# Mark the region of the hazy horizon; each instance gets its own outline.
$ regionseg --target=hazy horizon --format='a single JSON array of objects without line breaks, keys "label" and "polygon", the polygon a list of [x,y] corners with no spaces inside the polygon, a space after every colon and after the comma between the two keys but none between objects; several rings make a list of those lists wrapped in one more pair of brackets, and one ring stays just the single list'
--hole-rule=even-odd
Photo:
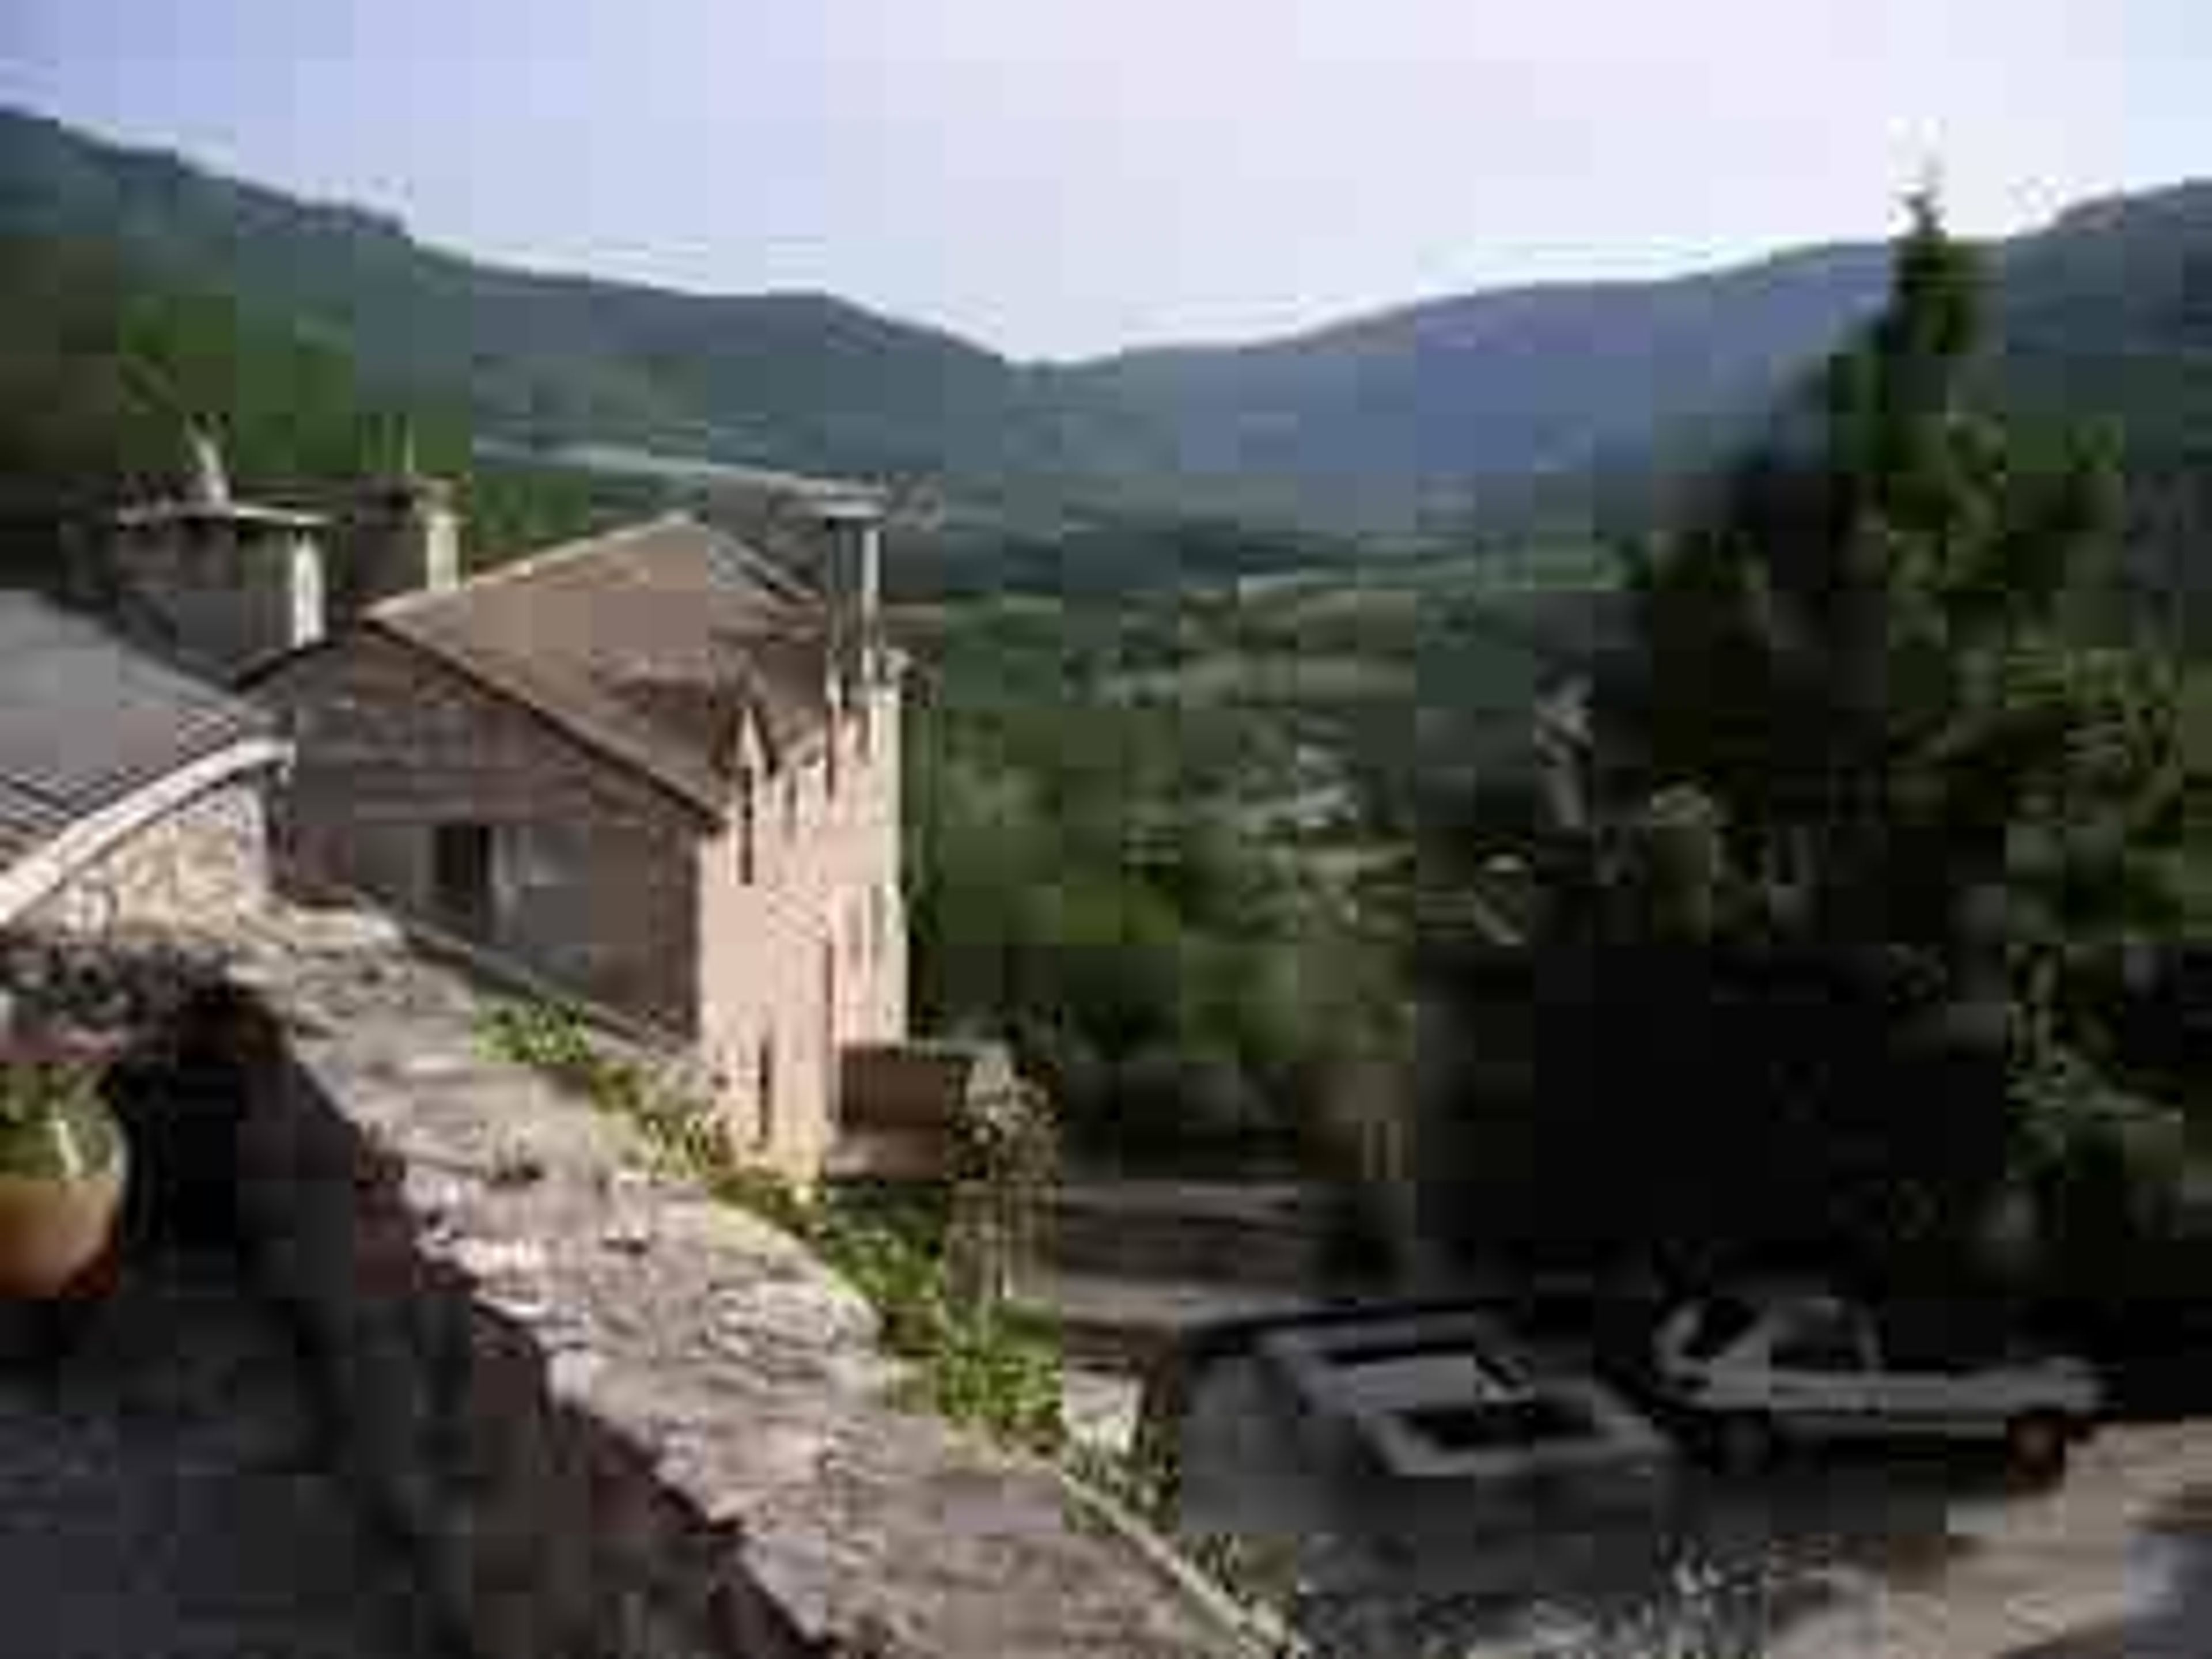
[{"label": "hazy horizon", "polygon": [[1106,16],[1012,0],[638,1],[623,8],[394,0],[356,9],[213,0],[166,15],[112,0],[18,0],[0,24],[0,100],[285,191],[398,216],[419,240],[488,261],[713,294],[821,290],[1032,362],[1277,336],[1448,295],[1542,283],[1661,278],[1891,232],[1901,194],[1934,162],[1958,226],[1979,236],[2029,229],[2078,199],[2154,188],[2212,172],[2212,106],[2191,93],[2212,52],[2212,21],[2180,0],[2130,0],[2085,31],[2052,0],[1964,0],[1937,18],[1902,0],[1756,7],[1745,0],[1685,0],[1656,18],[1575,0],[1488,23],[1452,0],[1376,0],[1357,9],[1308,0],[1215,0],[1206,9],[1132,0]]}]

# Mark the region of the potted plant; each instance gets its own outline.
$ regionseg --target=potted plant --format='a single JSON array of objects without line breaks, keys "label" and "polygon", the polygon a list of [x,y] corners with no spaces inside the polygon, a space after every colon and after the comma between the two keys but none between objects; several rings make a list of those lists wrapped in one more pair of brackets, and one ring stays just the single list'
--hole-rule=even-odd
[{"label": "potted plant", "polygon": [[115,1226],[127,1176],[127,1152],[121,1126],[100,1091],[107,1054],[92,1047],[18,1042],[0,1048],[0,1298],[47,1300],[64,1295],[104,1256]]}]

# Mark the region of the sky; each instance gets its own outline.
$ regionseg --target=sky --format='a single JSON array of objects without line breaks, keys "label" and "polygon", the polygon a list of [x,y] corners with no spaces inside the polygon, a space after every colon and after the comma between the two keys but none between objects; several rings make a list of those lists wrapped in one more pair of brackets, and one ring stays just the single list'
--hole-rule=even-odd
[{"label": "sky", "polygon": [[1026,357],[1075,357],[1140,344],[1267,336],[1431,295],[1534,281],[1675,273],[1804,242],[1879,236],[1894,226],[1902,194],[1934,167],[1956,223],[1981,234],[2025,228],[2080,198],[2212,174],[2212,5],[2199,0],[0,0],[0,100],[298,193],[394,212],[418,238],[489,258],[716,292],[818,289]]}]

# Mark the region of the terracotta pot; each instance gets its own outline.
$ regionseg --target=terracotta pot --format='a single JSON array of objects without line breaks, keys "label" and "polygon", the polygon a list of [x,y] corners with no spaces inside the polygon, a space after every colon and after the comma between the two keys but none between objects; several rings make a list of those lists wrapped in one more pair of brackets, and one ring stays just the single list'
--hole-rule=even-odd
[{"label": "terracotta pot", "polygon": [[[104,1256],[113,1233],[127,1180],[128,1156],[121,1126],[95,1088],[52,1091],[33,1104],[17,1099],[0,1119],[0,1298],[44,1299],[64,1295]],[[0,1054],[0,1067],[11,1063]]]}]

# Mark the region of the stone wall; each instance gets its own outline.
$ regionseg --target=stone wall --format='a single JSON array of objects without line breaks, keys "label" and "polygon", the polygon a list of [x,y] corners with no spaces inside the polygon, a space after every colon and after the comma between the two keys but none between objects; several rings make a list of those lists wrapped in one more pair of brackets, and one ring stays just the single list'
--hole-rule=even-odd
[{"label": "stone wall", "polygon": [[[575,994],[674,1033],[691,1035],[697,1021],[697,838],[704,821],[644,781],[605,762],[539,718],[414,651],[364,629],[283,666],[258,689],[283,715],[299,754],[279,811],[279,848],[301,868],[514,958]],[[495,902],[485,928],[439,911],[433,887],[432,838],[436,824],[478,823],[492,832]]]},{"label": "stone wall", "polygon": [[257,910],[266,901],[269,884],[264,817],[266,770],[217,786],[118,842],[69,875],[52,893],[30,907],[21,920],[28,927],[97,933],[121,926],[150,925],[198,928],[222,926],[235,915]]},{"label": "stone wall", "polygon": [[876,1348],[871,1310],[788,1237],[653,1166],[626,1128],[483,1051],[477,998],[467,983],[408,954],[388,921],[276,914],[240,933],[229,947],[234,1056],[247,1088],[237,1158],[246,1231],[270,1285],[294,1314],[331,1392],[335,1425],[362,1492],[422,1565],[464,1650],[490,1659],[777,1659],[804,1655],[957,1659],[1180,1659],[1240,1651],[1241,1635],[1152,1552],[1096,1517],[1048,1468],[1007,1456],[893,1402],[903,1372]]}]

